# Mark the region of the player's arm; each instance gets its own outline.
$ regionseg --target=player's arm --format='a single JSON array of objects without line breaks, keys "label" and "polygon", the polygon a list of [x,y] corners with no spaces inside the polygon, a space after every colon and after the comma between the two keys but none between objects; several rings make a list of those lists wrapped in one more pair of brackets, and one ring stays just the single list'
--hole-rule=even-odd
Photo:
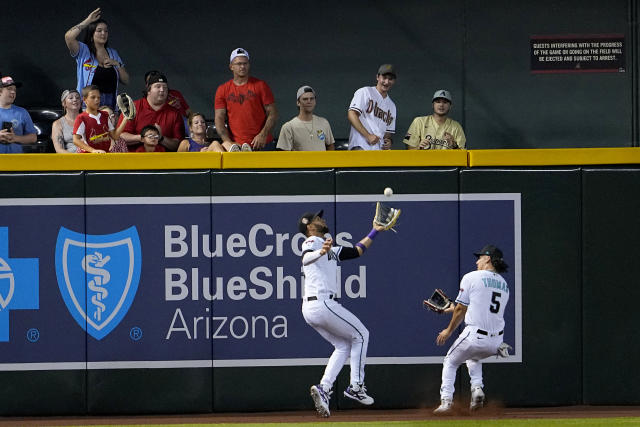
[{"label": "player's arm", "polygon": [[452,318],[447,328],[441,331],[436,339],[437,345],[443,345],[453,332],[462,322],[467,312],[467,308],[464,304],[458,303],[453,310]]},{"label": "player's arm", "polygon": [[384,227],[373,223],[373,227],[369,234],[359,241],[354,247],[350,248],[346,247],[342,247],[340,252],[338,256],[341,261],[344,260],[356,258],[362,256],[366,250],[372,245],[374,239],[378,232],[384,231]]},{"label": "player's arm", "polygon": [[304,266],[310,265],[315,262],[323,256],[327,254],[329,250],[331,250],[332,245],[333,241],[332,238],[327,238],[323,243],[323,247],[315,251],[310,249],[303,252],[302,258],[302,262]]},{"label": "player's arm", "polygon": [[367,141],[371,146],[379,142],[380,138],[376,135],[369,133],[362,123],[359,118],[360,114],[359,112],[351,108],[348,112],[348,119],[350,123],[356,131],[360,133]]}]

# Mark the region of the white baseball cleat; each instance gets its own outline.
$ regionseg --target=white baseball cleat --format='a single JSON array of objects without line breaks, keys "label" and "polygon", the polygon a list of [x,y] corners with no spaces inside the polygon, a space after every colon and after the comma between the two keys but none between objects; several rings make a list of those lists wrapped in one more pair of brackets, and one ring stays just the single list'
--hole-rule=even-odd
[{"label": "white baseball cleat", "polygon": [[471,388],[471,393],[470,410],[473,411],[480,409],[484,406],[485,395],[481,387],[477,386]]},{"label": "white baseball cleat", "polygon": [[443,398],[439,407],[432,412],[436,415],[451,415],[452,413],[452,400]]},{"label": "white baseball cleat", "polygon": [[344,392],[344,396],[359,402],[360,403],[366,405],[370,405],[374,403],[374,399],[366,393],[366,387],[362,384],[355,385],[349,385],[347,389]]},{"label": "white baseball cleat", "polygon": [[315,385],[310,388],[310,394],[314,402],[316,410],[320,416],[325,417],[329,417],[330,415],[329,405],[330,393],[325,392],[321,385]]}]

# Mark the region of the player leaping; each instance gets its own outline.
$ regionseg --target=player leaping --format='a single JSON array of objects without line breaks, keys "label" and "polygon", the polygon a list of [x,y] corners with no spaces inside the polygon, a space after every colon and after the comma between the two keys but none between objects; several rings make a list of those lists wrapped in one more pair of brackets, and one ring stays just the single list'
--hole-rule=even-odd
[{"label": "player leaping", "polygon": [[322,417],[330,416],[329,401],[335,379],[350,356],[350,383],[343,395],[365,405],[373,405],[374,399],[368,395],[364,383],[364,372],[369,336],[369,331],[355,315],[341,305],[336,299],[339,289],[337,266],[338,261],[356,258],[362,255],[371,245],[376,234],[392,227],[400,214],[400,210],[379,205],[373,227],[370,233],[352,247],[333,246],[333,239],[324,237],[329,231],[322,210],[316,213],[306,213],[298,220],[298,228],[307,238],[302,245],[302,261],[305,280],[302,313],[306,322],[335,347],[326,367],[320,383],[311,387],[310,392],[317,411]]}]

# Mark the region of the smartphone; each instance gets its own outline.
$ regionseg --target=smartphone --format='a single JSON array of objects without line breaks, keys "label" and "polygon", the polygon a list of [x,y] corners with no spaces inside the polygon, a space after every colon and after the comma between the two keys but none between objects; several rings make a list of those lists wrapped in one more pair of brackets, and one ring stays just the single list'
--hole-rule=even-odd
[{"label": "smartphone", "polygon": [[7,130],[11,131],[12,129],[12,122],[3,121],[2,124],[2,130]]}]

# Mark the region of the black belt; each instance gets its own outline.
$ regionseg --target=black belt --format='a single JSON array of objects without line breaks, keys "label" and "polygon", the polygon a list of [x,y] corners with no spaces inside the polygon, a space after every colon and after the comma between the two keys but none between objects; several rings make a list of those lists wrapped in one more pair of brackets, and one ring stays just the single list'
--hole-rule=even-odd
[{"label": "black belt", "polygon": [[[318,300],[318,297],[316,296],[311,296],[306,298],[307,301],[313,301]],[[330,295],[328,299],[338,300],[336,295]]]},{"label": "black belt", "polygon": [[[476,332],[479,334],[487,336],[490,334],[488,332],[480,329],[479,328]],[[503,330],[496,334],[492,334],[492,336],[496,336],[503,335],[504,331]]]}]

